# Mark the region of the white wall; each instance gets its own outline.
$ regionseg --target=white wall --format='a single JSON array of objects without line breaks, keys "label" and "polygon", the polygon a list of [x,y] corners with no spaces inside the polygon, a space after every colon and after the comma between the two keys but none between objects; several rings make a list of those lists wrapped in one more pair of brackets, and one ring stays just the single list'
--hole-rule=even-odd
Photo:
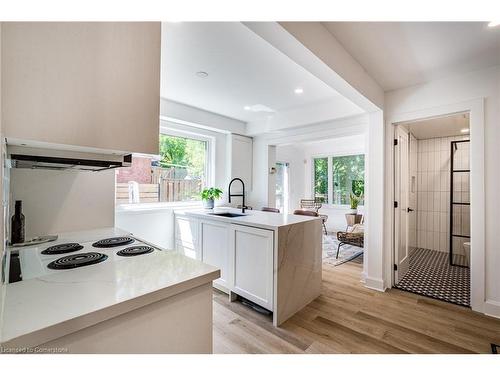
[{"label": "white wall", "polygon": [[12,169],[10,189],[11,197],[10,203],[12,208],[15,200],[22,200],[26,226],[26,237],[72,231],[114,226],[115,170],[96,172],[82,172],[21,169]]},{"label": "white wall", "polygon": [[[387,118],[394,118],[403,114],[426,110],[468,101],[480,98],[485,98],[485,112],[484,147],[485,197],[487,203],[485,207],[485,278],[486,282],[485,295],[485,311],[493,315],[500,316],[500,278],[498,272],[500,268],[500,234],[497,217],[500,210],[500,201],[497,196],[500,189],[500,170],[498,166],[498,150],[500,146],[500,86],[500,67],[495,67],[425,84],[388,92],[385,97],[385,109]],[[475,138],[471,127],[471,140]],[[470,219],[474,222],[474,216]]]},{"label": "white wall", "polygon": [[115,226],[124,230],[130,231],[134,235],[151,243],[165,249],[174,249],[174,207],[150,209],[136,209],[130,207],[127,209],[118,209],[115,213]]}]

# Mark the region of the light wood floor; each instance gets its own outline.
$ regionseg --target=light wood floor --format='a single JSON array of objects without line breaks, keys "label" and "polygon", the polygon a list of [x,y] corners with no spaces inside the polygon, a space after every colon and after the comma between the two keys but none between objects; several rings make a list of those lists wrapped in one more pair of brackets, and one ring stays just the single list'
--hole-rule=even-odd
[{"label": "light wood floor", "polygon": [[272,326],[271,318],[256,312],[238,302],[229,303],[227,295],[214,290],[214,353],[491,353],[490,343],[500,343],[500,320],[475,313],[469,309],[394,289],[385,293],[369,290],[359,282],[362,265],[353,261],[337,267],[323,265],[323,288],[322,295],[278,328]]}]

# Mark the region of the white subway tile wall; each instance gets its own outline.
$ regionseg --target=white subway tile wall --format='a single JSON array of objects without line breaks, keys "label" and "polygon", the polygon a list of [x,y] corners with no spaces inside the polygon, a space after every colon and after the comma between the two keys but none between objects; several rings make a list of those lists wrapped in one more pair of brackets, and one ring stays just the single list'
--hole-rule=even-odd
[{"label": "white subway tile wall", "polygon": [[409,216],[409,237],[408,239],[410,248],[414,249],[418,247],[417,238],[417,210],[416,212],[417,201],[418,170],[417,164],[418,154],[418,140],[410,133],[410,158],[409,162],[410,166],[410,172],[409,176],[410,180],[409,195],[409,207],[416,211],[411,212]]},{"label": "white subway tile wall", "polygon": [[[451,141],[468,139],[468,136],[459,136],[422,140],[418,140],[417,167],[417,241],[418,247],[447,252],[449,251],[450,201],[450,164]],[[456,206],[454,208],[454,234],[464,234],[469,232],[470,223],[469,218],[469,206]],[[454,184],[454,200],[460,202],[469,201],[469,173],[455,173]],[[456,153],[454,169],[469,169],[469,152],[468,143],[461,143]],[[461,248],[461,241],[454,249]]]}]

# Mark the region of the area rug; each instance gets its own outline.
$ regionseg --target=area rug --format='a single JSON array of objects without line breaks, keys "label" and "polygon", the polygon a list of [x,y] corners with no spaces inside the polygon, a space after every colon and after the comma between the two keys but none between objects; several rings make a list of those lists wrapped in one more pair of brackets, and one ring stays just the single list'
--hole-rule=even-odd
[{"label": "area rug", "polygon": [[335,266],[337,266],[352,260],[358,257],[363,254],[363,248],[358,247],[350,245],[341,245],[338,258],[336,258],[336,254],[339,242],[337,239],[335,234],[329,234],[327,235],[323,235],[323,255],[322,253],[323,262]]}]

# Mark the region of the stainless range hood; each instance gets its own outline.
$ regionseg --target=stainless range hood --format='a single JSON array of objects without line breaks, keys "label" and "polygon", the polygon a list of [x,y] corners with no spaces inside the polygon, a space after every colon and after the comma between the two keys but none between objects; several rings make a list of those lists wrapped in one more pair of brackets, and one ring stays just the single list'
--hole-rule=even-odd
[{"label": "stainless range hood", "polygon": [[11,163],[11,167],[16,168],[38,169],[61,170],[66,170],[70,169],[75,170],[94,171],[98,171],[122,167],[129,166],[131,165],[132,155],[124,155],[121,161],[113,160],[102,160],[84,159],[72,158],[52,157],[40,155],[11,154],[10,157]]},{"label": "stainless range hood", "polygon": [[42,147],[38,143],[34,145],[20,141],[10,142],[7,139],[7,153],[8,165],[12,168],[55,170],[97,171],[101,171],[116,168],[132,166],[132,154],[104,150],[100,150],[77,147],[71,147],[63,145],[53,145]]}]

